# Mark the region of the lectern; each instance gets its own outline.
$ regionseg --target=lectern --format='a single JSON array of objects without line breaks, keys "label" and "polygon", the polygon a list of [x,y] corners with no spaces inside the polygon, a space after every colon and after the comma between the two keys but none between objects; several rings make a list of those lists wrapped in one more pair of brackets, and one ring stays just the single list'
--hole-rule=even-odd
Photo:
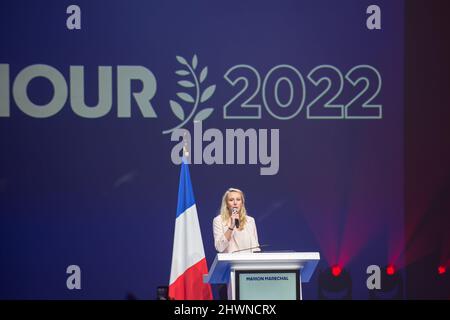
[{"label": "lectern", "polygon": [[228,284],[228,298],[231,300],[298,300],[302,299],[302,283],[308,283],[320,259],[320,254],[317,252],[263,252],[259,253],[221,253],[217,254],[208,274],[204,276],[204,282],[212,284]]}]

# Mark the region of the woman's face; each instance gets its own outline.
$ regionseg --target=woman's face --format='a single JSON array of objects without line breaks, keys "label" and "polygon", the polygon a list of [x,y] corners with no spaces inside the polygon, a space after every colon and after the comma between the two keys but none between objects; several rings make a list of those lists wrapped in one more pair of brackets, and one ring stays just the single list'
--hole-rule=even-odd
[{"label": "woman's face", "polygon": [[237,208],[237,209],[239,213],[242,207],[242,197],[240,193],[232,191],[233,192],[229,192],[227,198],[227,206],[230,211],[232,211],[233,208]]}]

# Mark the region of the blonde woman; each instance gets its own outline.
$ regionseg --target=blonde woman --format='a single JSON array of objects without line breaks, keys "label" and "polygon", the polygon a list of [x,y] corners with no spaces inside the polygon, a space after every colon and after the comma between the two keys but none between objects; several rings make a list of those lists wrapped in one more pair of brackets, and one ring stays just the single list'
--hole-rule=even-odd
[{"label": "blonde woman", "polygon": [[245,206],[245,199],[244,194],[241,190],[233,188],[229,188],[223,196],[219,215],[214,218],[213,223],[214,242],[216,250],[221,253],[244,252],[248,253],[249,252],[260,251],[256,226],[254,218],[248,216]]}]

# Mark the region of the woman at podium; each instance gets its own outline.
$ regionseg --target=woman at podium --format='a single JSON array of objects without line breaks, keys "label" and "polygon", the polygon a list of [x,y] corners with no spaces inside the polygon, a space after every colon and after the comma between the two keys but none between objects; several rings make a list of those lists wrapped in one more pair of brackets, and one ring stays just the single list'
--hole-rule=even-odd
[{"label": "woman at podium", "polygon": [[223,196],[219,215],[214,218],[213,223],[213,230],[215,247],[218,252],[223,253],[241,252],[246,253],[260,251],[256,226],[254,218],[248,216],[245,206],[245,199],[244,194],[241,190],[233,188],[229,188]]}]

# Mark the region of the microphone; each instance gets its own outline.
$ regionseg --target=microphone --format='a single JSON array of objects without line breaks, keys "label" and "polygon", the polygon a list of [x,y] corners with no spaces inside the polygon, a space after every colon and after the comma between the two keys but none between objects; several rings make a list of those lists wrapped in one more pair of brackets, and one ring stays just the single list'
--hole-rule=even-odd
[{"label": "microphone", "polygon": [[[235,219],[235,227],[238,228],[239,228],[239,219]],[[238,213],[237,212],[237,208],[233,208],[232,210],[232,214]]]}]

